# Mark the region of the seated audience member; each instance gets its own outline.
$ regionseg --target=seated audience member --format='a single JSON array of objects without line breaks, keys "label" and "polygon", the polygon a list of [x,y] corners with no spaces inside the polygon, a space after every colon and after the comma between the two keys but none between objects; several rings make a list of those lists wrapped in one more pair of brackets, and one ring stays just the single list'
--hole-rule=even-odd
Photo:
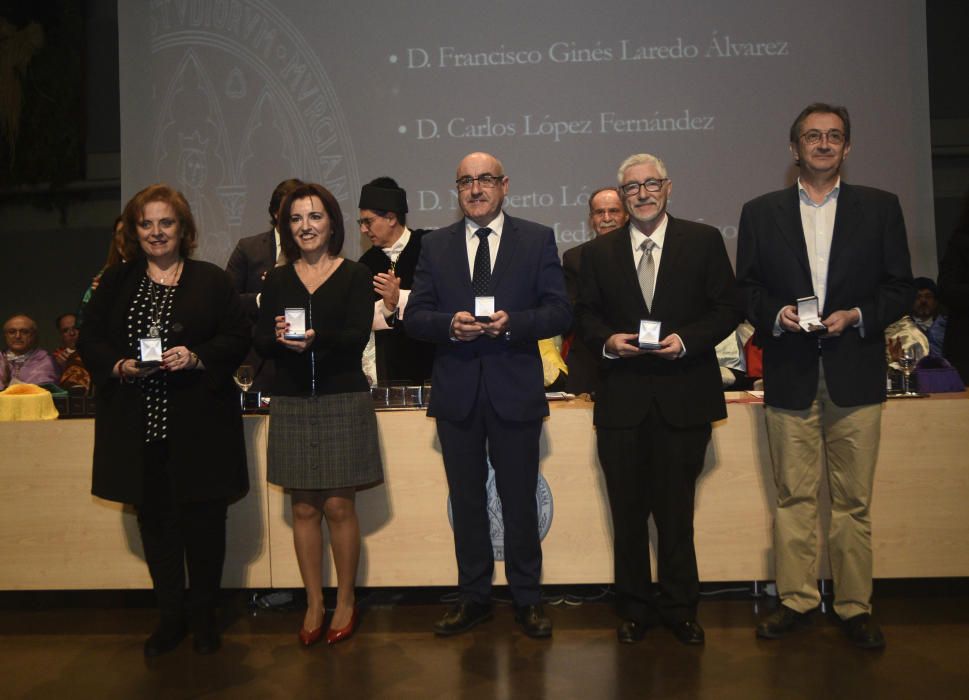
[{"label": "seated audience member", "polygon": [[550,392],[565,391],[569,372],[566,363],[561,356],[562,336],[555,336],[551,338],[542,339],[538,341],[539,352],[542,360],[544,386],[546,391]]},{"label": "seated audience member", "polygon": [[78,330],[76,322],[77,318],[75,314],[67,313],[59,316],[56,320],[56,326],[61,338],[62,345],[54,351],[53,356],[55,360],[61,369],[65,367],[68,361],[76,352],[76,348],[78,337]]},{"label": "seated audience member", "polygon": [[752,325],[745,321],[738,326],[735,331],[722,340],[715,349],[720,370],[723,390],[743,391],[752,388],[754,378],[748,377],[745,346],[753,335],[754,329]]},{"label": "seated audience member", "polygon": [[76,351],[79,334],[75,314],[67,313],[58,317],[56,324],[62,340],[62,345],[52,354],[60,369],[61,373],[57,383],[64,388],[80,387],[86,393],[90,390],[91,382],[90,374],[85,367],[80,356]]},{"label": "seated audience member", "polygon": [[[574,324],[568,351],[565,357],[568,366],[567,391],[576,394],[594,394],[599,385],[598,366],[599,359],[598,353],[590,350],[574,332]],[[624,227],[628,220],[628,215],[615,187],[604,187],[593,192],[589,200],[589,223],[596,238]],[[582,251],[591,241],[582,244],[565,251],[562,256],[562,261],[567,293],[573,308],[578,298],[578,281],[580,272]]]},{"label": "seated audience member", "polygon": [[403,327],[407,301],[412,287],[422,240],[426,230],[410,229],[406,226],[407,203],[406,192],[391,177],[378,177],[362,187],[359,202],[359,228],[373,246],[361,256],[360,261],[369,268],[373,276],[374,317],[372,327],[375,345],[376,379],[380,381],[403,380],[422,382],[430,379],[434,353],[434,345],[409,337]]},{"label": "seated audience member", "polygon": [[37,325],[29,316],[19,314],[11,317],[3,324],[3,332],[6,349],[0,356],[0,391],[13,384],[28,383],[39,384],[56,383],[60,375],[60,371],[53,357],[46,351],[37,347]]},{"label": "seated audience member", "polygon": [[947,317],[940,313],[940,303],[938,297],[938,290],[934,281],[926,277],[918,277],[913,280],[917,293],[910,316],[917,327],[924,335],[928,342],[930,355],[934,357],[942,357],[944,339],[947,321]]}]

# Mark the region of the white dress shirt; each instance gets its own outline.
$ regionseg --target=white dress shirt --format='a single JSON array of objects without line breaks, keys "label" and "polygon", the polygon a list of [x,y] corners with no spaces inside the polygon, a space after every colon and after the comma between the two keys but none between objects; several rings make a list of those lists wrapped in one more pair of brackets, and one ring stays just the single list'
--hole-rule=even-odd
[{"label": "white dress shirt", "polygon": [[[499,211],[498,215],[486,226],[492,230],[488,237],[491,270],[494,270],[498,250],[504,221],[503,212]],[[475,232],[482,227],[466,217],[465,221],[466,229],[466,240],[469,272],[472,278],[474,273],[474,260],[480,241]]]}]

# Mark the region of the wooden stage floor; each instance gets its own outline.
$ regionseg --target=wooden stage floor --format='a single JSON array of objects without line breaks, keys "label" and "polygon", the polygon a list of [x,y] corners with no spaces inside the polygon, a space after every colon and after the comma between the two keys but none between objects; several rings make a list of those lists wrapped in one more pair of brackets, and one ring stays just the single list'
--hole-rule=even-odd
[{"label": "wooden stage floor", "polygon": [[0,694],[6,698],[348,698],[718,698],[860,698],[965,698],[969,696],[969,587],[966,579],[876,582],[876,610],[889,642],[884,652],[867,652],[850,647],[830,618],[818,617],[813,627],[787,640],[768,642],[754,639],[754,622],[774,601],[740,592],[705,596],[699,611],[708,641],[703,648],[682,647],[665,629],[654,629],[640,645],[619,646],[608,594],[595,600],[599,590],[593,587],[547,590],[558,601],[568,593],[576,598],[547,607],[556,625],[552,641],[526,639],[512,620],[511,608],[499,603],[493,620],[462,636],[437,640],[429,628],[444,609],[442,589],[362,589],[358,596],[368,606],[358,635],[337,646],[298,647],[295,634],[302,620],[301,610],[251,612],[247,602],[253,591],[226,591],[223,604],[224,648],[209,658],[195,655],[188,639],[173,653],[146,663],[142,655],[142,641],[156,619],[147,591],[81,592],[16,592],[0,594]]}]

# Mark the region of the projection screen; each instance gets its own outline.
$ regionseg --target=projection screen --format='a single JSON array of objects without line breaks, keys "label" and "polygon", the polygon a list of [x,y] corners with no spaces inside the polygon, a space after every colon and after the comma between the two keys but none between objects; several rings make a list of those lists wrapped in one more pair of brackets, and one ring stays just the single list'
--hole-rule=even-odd
[{"label": "projection screen", "polygon": [[718,226],[733,257],[740,206],[751,197],[789,184],[796,175],[786,139],[793,117],[810,101],[846,104],[852,116],[852,151],[844,169],[844,180],[894,191],[902,201],[916,274],[936,274],[929,135],[924,2],[872,0],[820,0],[809,5],[789,0],[577,3],[573,0],[472,3],[370,1],[327,4],[316,0],[155,0],[119,3],[123,198],[152,182],[165,181],[187,194],[202,233],[197,256],[224,266],[238,238],[269,229],[268,200],[275,184],[292,176],[324,184],[338,196],[349,229],[344,254],[355,260],[366,246],[354,223],[360,186],[381,174],[393,177],[408,191],[411,227],[434,228],[459,219],[453,176],[461,156],[480,149],[500,157],[511,181],[507,212],[553,226],[562,251],[589,238],[587,198],[596,188],[615,184],[617,166],[629,153],[650,152],[665,160],[674,185],[670,213]]}]

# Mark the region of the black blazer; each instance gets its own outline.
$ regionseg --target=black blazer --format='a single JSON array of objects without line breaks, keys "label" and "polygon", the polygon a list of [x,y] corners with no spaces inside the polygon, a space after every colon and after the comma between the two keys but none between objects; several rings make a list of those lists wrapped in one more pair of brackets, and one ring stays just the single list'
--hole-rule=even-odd
[{"label": "black blazer", "polygon": [[457,311],[475,312],[468,260],[464,219],[425,236],[404,321],[406,331],[414,337],[437,345],[432,375],[433,390],[428,415],[457,421],[469,416],[474,406],[480,381],[484,381],[494,410],[505,420],[530,421],[548,415],[541,360],[536,341],[566,332],[572,319],[552,228],[506,215],[489,291],[495,298],[495,308],[509,313],[509,335],[496,339],[483,336],[467,343],[450,340],[450,322]]},{"label": "black blazer", "polygon": [[901,208],[895,195],[876,189],[842,183],[839,193],[827,275],[827,287],[822,318],[834,311],[859,307],[863,316],[864,337],[858,329],[849,328],[839,337],[821,340],[805,333],[782,332],[777,338],[772,334],[779,309],[814,293],[800,213],[797,185],[764,195],[745,204],[740,219],[737,261],[737,276],[746,298],[747,314],[763,347],[765,400],[768,405],[795,410],[806,409],[814,399],[818,383],[818,355],[820,350],[828,390],[834,402],[841,407],[879,403],[885,399],[886,375],[884,328],[910,311],[914,298],[909,252]]},{"label": "black blazer", "polygon": [[652,309],[648,311],[639,286],[628,225],[583,246],[577,315],[579,331],[584,340],[600,357],[606,340],[615,333],[638,333],[641,319],[660,320],[662,337],[676,332],[687,349],[684,357],[671,361],[647,355],[623,359],[599,359],[600,383],[594,410],[594,423],[601,428],[629,428],[641,423],[651,404],[655,404],[665,420],[673,426],[684,427],[708,423],[727,417],[714,347],[736,328],[741,319],[737,301],[734,275],[721,235],[714,227],[669,217],[662,256],[658,270]]},{"label": "black blazer", "polygon": [[240,239],[232,253],[226,267],[226,271],[229,275],[236,290],[240,296],[246,312],[251,321],[255,322],[258,317],[258,308],[255,297],[262,291],[264,277],[275,265],[276,256],[275,233],[271,228],[269,231]]},{"label": "black blazer", "polygon": [[[568,371],[566,382],[566,390],[576,394],[597,392],[599,383],[598,372],[598,359],[597,352],[589,348],[577,332],[577,322],[574,318],[572,328],[573,336],[572,343],[566,359]],[[563,270],[567,294],[574,309],[578,300],[582,250],[592,241],[590,240],[565,251],[562,256]]]},{"label": "black blazer", "polygon": [[[241,498],[248,490],[248,474],[238,391],[231,378],[250,346],[251,329],[238,297],[225,272],[208,262],[186,260],[173,302],[172,325],[175,330],[169,344],[184,345],[197,354],[205,369],[173,372],[168,383],[169,449],[174,490],[179,502]],[[108,500],[138,504],[144,499],[144,406],[142,392],[137,383],[123,383],[109,374],[119,359],[132,357],[127,341],[126,325],[129,306],[147,266],[143,258],[107,269],[87,308],[79,350],[97,388],[92,494]]]}]

